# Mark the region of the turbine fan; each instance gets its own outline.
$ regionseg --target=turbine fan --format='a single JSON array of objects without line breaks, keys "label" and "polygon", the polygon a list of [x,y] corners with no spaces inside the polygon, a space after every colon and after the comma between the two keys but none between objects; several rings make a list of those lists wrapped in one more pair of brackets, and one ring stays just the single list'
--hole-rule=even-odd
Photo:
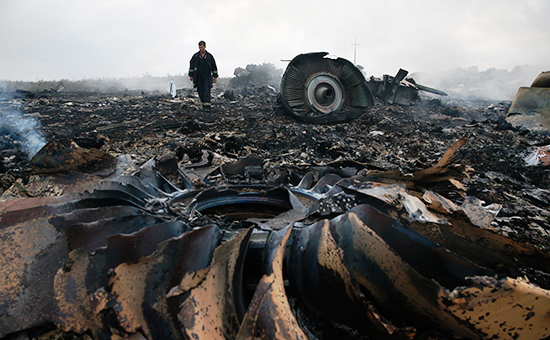
[{"label": "turbine fan", "polygon": [[342,58],[333,59],[327,57],[327,51],[297,55],[289,64],[283,75],[281,86],[281,92],[282,104],[286,111],[299,120],[315,123],[337,123],[349,121],[357,118],[369,107],[374,104],[374,100],[363,75],[351,62]]}]

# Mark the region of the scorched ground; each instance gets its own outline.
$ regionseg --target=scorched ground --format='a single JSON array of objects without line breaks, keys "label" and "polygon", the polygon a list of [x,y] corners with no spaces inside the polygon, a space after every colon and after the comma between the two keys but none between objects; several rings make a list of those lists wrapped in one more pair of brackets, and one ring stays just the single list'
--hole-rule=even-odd
[{"label": "scorched ground", "polygon": [[[24,117],[35,117],[50,150],[41,156],[72,155],[70,165],[44,164],[44,158],[30,162],[13,134],[3,130],[0,227],[14,233],[37,228],[42,215],[57,233],[63,231],[63,251],[54,240],[40,254],[59,252],[60,263],[44,263],[47,288],[28,298],[41,313],[16,316],[14,310],[26,311],[25,302],[12,303],[17,287],[6,289],[0,317],[2,336],[48,339],[59,338],[159,338],[159,326],[176,338],[215,336],[230,338],[277,337],[261,315],[271,315],[291,338],[388,338],[447,339],[455,335],[473,338],[529,338],[504,325],[497,329],[471,320],[502,306],[480,304],[471,307],[473,315],[460,318],[452,305],[471,299],[473,286],[517,292],[509,286],[525,286],[527,291],[544,296],[550,287],[549,243],[550,235],[550,169],[544,165],[527,165],[525,159],[539,148],[550,144],[550,137],[511,126],[504,121],[510,102],[468,101],[424,97],[413,106],[384,105],[378,102],[354,122],[320,125],[297,122],[282,111],[275,89],[267,85],[228,90],[215,89],[212,113],[199,110],[196,95],[189,89],[179,90],[176,99],[163,94],[125,91],[109,93],[30,93],[1,100],[1,111],[19,110]],[[111,193],[136,197],[134,210],[112,211],[113,217],[151,219],[151,225],[162,225],[167,237],[154,245],[133,247],[137,255],[125,257],[115,251],[116,237],[138,237],[139,228],[118,231],[98,242],[79,238],[77,231],[89,229],[89,201],[112,199]],[[160,274],[148,274],[159,266],[174,270],[161,259],[175,242],[192,248],[195,240],[208,240],[202,257],[188,269],[190,275],[149,286],[146,279],[159,280]],[[3,235],[4,267],[10,276],[4,284],[31,285],[29,273],[8,270],[26,256],[37,262],[40,258],[18,252],[31,240]],[[228,283],[231,291],[239,281],[242,307],[233,295],[220,298],[223,306],[218,317],[198,319],[190,315],[205,315],[211,292]],[[372,283],[346,255],[352,252],[370,259],[391,283]],[[219,204],[221,198],[237,201],[252,194],[272,203],[264,216],[255,208],[244,211]],[[468,284],[441,274],[440,264],[482,274]],[[330,310],[345,300],[369,322],[339,317]],[[405,259],[409,248],[424,252],[425,246],[443,257],[435,262]],[[302,277],[296,263],[309,267],[310,251],[317,257],[316,283]],[[383,230],[364,229],[370,217],[397,234],[385,240]],[[94,261],[103,256],[114,264],[102,272]],[[328,287],[339,287],[341,296],[332,306]],[[395,292],[409,296],[402,301],[411,311],[400,311]],[[365,243],[349,246],[345,238],[360,234]],[[133,180],[115,181],[113,174],[139,177],[142,187]],[[528,316],[536,323],[543,319],[537,306],[526,306],[537,311]],[[273,206],[280,200],[289,202],[282,215]],[[392,270],[377,254],[394,258]],[[438,249],[449,249],[459,260],[447,258]],[[414,299],[421,281],[428,287]],[[93,283],[83,278],[92,273],[99,275]],[[447,302],[433,305],[428,300],[437,297]],[[392,242],[403,237],[410,246]],[[166,182],[146,182],[152,178],[165,178]],[[279,308],[262,305],[269,300]],[[136,295],[135,290],[144,289],[145,295]],[[35,249],[48,241],[38,240]],[[81,281],[84,288],[70,286]],[[212,203],[216,208],[199,208]],[[236,317],[224,315],[229,309]],[[465,263],[475,263],[475,270]],[[141,305],[131,305],[137,298]]]}]

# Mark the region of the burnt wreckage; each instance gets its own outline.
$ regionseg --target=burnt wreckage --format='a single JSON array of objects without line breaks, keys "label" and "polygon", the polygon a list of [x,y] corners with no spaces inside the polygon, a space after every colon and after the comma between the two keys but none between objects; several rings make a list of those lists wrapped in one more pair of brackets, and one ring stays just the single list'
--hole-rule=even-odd
[{"label": "burnt wreckage", "polygon": [[361,71],[348,60],[341,58],[331,58],[327,52],[300,54],[290,61],[283,75],[280,88],[280,95],[281,103],[286,112],[300,121],[315,123],[339,123],[352,121],[360,116],[370,107],[374,105],[373,95],[379,98],[385,103],[391,104],[410,105],[418,99],[418,90],[429,92],[437,95],[446,96],[445,92],[416,83],[412,78],[405,79],[409,71],[400,69],[394,78],[385,74],[383,80],[372,77],[367,82]]},{"label": "burnt wreckage", "polygon": [[[520,275],[518,268],[522,260],[531,263],[537,270],[548,271],[549,255],[478,227],[491,221],[492,213],[470,198],[461,207],[428,190],[420,200],[405,184],[382,185],[383,171],[364,169],[359,163],[343,162],[309,168],[299,182],[283,185],[231,184],[231,178],[247,177],[262,178],[273,172],[295,177],[298,172],[291,167],[257,170],[262,160],[251,156],[222,166],[214,166],[213,155],[206,153],[205,161],[177,170],[186,186],[178,189],[159,173],[155,159],[143,165],[134,176],[117,176],[113,162],[104,162],[99,172],[112,171],[114,178],[91,185],[94,190],[54,197],[20,199],[0,204],[2,263],[2,314],[0,328],[1,336],[51,322],[66,332],[89,333],[96,339],[110,339],[113,334],[141,333],[146,339],[309,338],[312,334],[306,325],[313,316],[319,320],[329,320],[375,338],[414,337],[416,332],[435,328],[460,337],[541,339],[550,335],[548,319],[549,292],[525,280],[511,278]],[[411,187],[443,178],[461,176],[452,163],[453,155],[465,141],[461,140],[451,147],[436,166],[407,177]],[[70,146],[58,145],[56,150],[50,143],[34,160],[36,167],[58,163],[46,155],[76,154]],[[242,221],[238,228],[212,224],[190,230],[188,223],[203,216],[225,216],[227,221]],[[438,235],[437,243],[414,230],[413,225],[430,223]],[[198,188],[192,183],[216,183],[225,177],[224,184]]]},{"label": "burnt wreckage", "polygon": [[335,123],[353,120],[362,114],[364,110],[374,104],[374,100],[363,75],[351,62],[342,58],[327,58],[328,52],[301,54],[291,60],[282,78],[281,85],[281,92],[282,104],[286,111],[299,120],[315,123]]},{"label": "burnt wreckage", "polygon": [[[409,174],[351,161],[340,161],[322,165],[267,165],[264,159],[252,155],[230,163],[211,151],[204,151],[199,161],[179,166],[173,158],[158,156],[144,163],[136,172],[127,173],[127,156],[114,157],[95,149],[81,147],[70,141],[51,141],[35,155],[31,162],[35,173],[49,174],[60,183],[71,183],[72,190],[55,197],[16,198],[0,203],[0,337],[15,336],[49,324],[69,334],[96,339],[306,339],[311,338],[428,339],[435,336],[477,339],[542,339],[550,337],[550,286],[538,287],[536,275],[525,277],[524,264],[543,276],[550,272],[550,255],[544,251],[493,232],[491,224],[499,207],[482,205],[476,197],[466,197],[461,205],[425,188],[434,183],[459,180],[469,175],[470,168],[455,162],[458,151],[467,141],[459,138],[432,167]],[[314,97],[292,107],[296,114],[325,119],[341,108],[327,113],[304,106],[332,106],[347,91],[334,72],[314,62],[306,93]],[[177,177],[179,185],[168,179],[168,174]],[[346,108],[345,99],[333,107]]]}]

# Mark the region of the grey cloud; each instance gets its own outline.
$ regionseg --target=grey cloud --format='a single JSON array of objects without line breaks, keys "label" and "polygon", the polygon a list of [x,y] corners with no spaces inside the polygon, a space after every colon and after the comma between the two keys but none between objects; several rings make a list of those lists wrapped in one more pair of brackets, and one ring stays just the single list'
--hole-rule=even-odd
[{"label": "grey cloud", "polygon": [[511,70],[514,66],[529,64],[549,69],[550,25],[545,15],[550,11],[550,3],[544,0],[518,1],[505,0],[444,2],[431,0],[414,1],[396,0],[383,2],[331,1],[300,1],[260,2],[247,0],[194,2],[169,0],[162,2],[130,1],[105,1],[83,2],[21,0],[0,2],[0,31],[9,33],[0,35],[0,79],[15,80],[44,80],[139,76],[148,73],[153,75],[182,74],[187,71],[189,58],[197,49],[197,42],[202,39],[207,40],[207,48],[215,55],[222,76],[231,77],[236,67],[269,62],[281,68],[287,67],[280,59],[289,59],[302,52],[324,51],[353,60],[353,40],[357,38],[357,63],[365,67],[365,72],[376,76],[396,72],[399,67],[421,72],[446,70],[450,68],[477,66],[482,70],[493,67]]}]

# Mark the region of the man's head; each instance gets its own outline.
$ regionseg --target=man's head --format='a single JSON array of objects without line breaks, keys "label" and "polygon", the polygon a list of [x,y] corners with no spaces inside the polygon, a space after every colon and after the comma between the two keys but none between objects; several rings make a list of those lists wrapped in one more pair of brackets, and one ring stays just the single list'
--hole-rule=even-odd
[{"label": "man's head", "polygon": [[205,50],[206,44],[205,42],[201,40],[198,44],[200,52],[204,52]]}]

